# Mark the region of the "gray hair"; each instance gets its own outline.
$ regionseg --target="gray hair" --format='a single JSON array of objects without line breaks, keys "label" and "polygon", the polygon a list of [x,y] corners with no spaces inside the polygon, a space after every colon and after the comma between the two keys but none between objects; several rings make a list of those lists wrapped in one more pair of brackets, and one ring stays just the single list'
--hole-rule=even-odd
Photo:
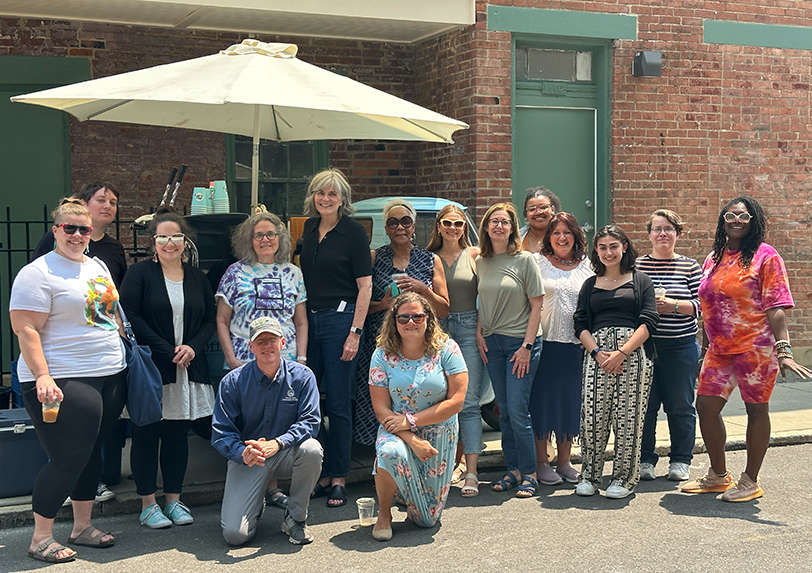
[{"label": "gray hair", "polygon": [[416,211],[410,203],[404,199],[400,198],[396,198],[391,200],[384,205],[382,212],[384,225],[386,222],[391,210],[397,207],[405,208],[409,213],[414,222],[417,219]]},{"label": "gray hair", "polygon": [[260,212],[252,215],[233,230],[231,239],[233,251],[237,258],[252,266],[257,264],[258,260],[253,245],[254,230],[257,224],[263,221],[268,221],[275,226],[278,237],[278,247],[275,257],[275,262],[280,263],[289,261],[291,249],[291,238],[287,227],[278,216],[270,212]]},{"label": "gray hair", "polygon": [[342,204],[339,208],[339,216],[351,216],[356,210],[351,203],[351,187],[344,174],[339,170],[335,168],[328,168],[314,175],[309,182],[306,195],[304,201],[303,214],[308,217],[315,217],[320,216],[315,206],[315,194],[331,185],[339,195]]}]

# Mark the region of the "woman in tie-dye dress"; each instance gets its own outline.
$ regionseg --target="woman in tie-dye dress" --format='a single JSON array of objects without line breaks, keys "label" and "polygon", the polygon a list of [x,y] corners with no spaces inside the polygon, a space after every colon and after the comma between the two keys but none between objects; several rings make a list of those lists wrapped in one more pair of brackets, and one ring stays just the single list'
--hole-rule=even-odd
[{"label": "woman in tie-dye dress", "polygon": [[395,493],[399,492],[406,502],[408,519],[421,527],[431,527],[439,521],[449,491],[457,442],[457,415],[462,409],[468,381],[467,369],[458,345],[443,332],[431,304],[419,294],[410,292],[398,296],[386,312],[369,373],[370,394],[375,412],[380,424],[376,445],[375,484],[380,506],[378,519],[373,532],[374,539],[385,541],[392,537],[391,506]]},{"label": "woman in tie-dye dress", "polygon": [[[701,306],[705,332],[704,357],[698,383],[696,406],[701,430],[711,463],[704,477],[686,484],[680,489],[687,493],[722,493],[721,500],[735,502],[749,501],[764,495],[757,477],[770,440],[769,401],[779,369],[784,376],[787,369],[803,377],[810,377],[810,371],[793,360],[787,325],[786,310],[793,307],[787,274],[782,258],[773,247],[765,243],[766,218],[760,204],[750,195],[741,195],[727,203],[719,214],[713,250],[705,260],[698,294]],[[735,482],[726,468],[725,457],[726,432],[721,412],[735,386],[738,386],[747,411],[747,460],[745,470]]]}]

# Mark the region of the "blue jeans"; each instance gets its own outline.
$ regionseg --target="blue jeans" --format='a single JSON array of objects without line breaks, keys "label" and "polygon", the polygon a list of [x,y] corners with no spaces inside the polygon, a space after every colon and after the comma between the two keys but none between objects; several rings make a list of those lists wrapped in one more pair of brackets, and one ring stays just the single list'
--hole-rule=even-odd
[{"label": "blue jeans", "polygon": [[485,338],[487,349],[487,367],[493,386],[500,412],[500,424],[502,436],[502,448],[508,471],[518,469],[522,475],[530,474],[536,472],[536,457],[534,436],[529,409],[529,399],[541,352],[542,338],[536,337],[531,354],[528,373],[519,379],[512,371],[514,363],[510,361],[514,354],[523,344],[523,338],[494,334]]},{"label": "blue jeans", "polygon": [[654,364],[654,372],[647,412],[646,412],[642,439],[641,462],[656,465],[659,456],[655,451],[656,439],[655,432],[658,413],[661,403],[667,415],[671,445],[669,461],[690,464],[693,456],[692,451],[695,444],[696,412],[694,405],[694,397],[698,370],[699,344],[695,336],[689,336],[676,339],[653,339],[657,349],[657,359]]},{"label": "blue jeans", "polygon": [[440,321],[442,327],[459,346],[468,369],[468,386],[462,410],[459,415],[460,438],[463,444],[464,454],[479,454],[482,450],[482,421],[480,407],[480,399],[487,391],[491,381],[485,368],[476,343],[477,310],[463,312],[450,313],[447,318]]},{"label": "blue jeans", "polygon": [[[345,477],[349,474],[352,433],[352,420],[351,407],[355,386],[355,372],[357,356],[351,361],[342,361],[343,347],[352,325],[355,304],[346,305],[345,311],[327,310],[315,312],[308,311],[308,365],[313,371],[319,383],[320,392],[327,395],[323,403],[322,422],[318,438],[324,449],[323,475],[333,477]],[[324,417],[329,418],[329,432],[324,425]]]}]

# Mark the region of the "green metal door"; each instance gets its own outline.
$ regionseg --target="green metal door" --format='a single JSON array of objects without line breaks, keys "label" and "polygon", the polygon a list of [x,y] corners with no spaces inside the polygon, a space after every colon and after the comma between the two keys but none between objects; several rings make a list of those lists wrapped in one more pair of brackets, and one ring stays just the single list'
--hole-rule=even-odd
[{"label": "green metal door", "polygon": [[534,106],[516,105],[515,122],[514,156],[516,171],[514,183],[514,200],[521,209],[527,188],[543,185],[558,195],[561,200],[563,210],[573,213],[587,234],[591,235],[597,225],[596,205],[597,183],[596,160],[596,108],[586,108]]}]

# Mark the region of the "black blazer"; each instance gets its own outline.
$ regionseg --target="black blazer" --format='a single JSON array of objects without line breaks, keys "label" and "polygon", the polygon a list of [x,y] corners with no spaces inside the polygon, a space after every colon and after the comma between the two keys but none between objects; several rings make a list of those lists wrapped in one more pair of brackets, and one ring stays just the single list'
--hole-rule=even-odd
[{"label": "black blazer", "polygon": [[[151,260],[145,260],[129,267],[120,290],[121,303],[126,313],[139,344],[150,346],[152,357],[162,376],[164,385],[176,382],[176,364],[172,362],[175,354],[173,315],[166,287],[161,265]],[[183,344],[190,346],[196,354],[188,368],[189,380],[201,383],[211,383],[205,349],[215,331],[215,309],[213,293],[205,274],[187,263],[183,263],[184,273],[183,287],[184,297],[184,313]]]}]

